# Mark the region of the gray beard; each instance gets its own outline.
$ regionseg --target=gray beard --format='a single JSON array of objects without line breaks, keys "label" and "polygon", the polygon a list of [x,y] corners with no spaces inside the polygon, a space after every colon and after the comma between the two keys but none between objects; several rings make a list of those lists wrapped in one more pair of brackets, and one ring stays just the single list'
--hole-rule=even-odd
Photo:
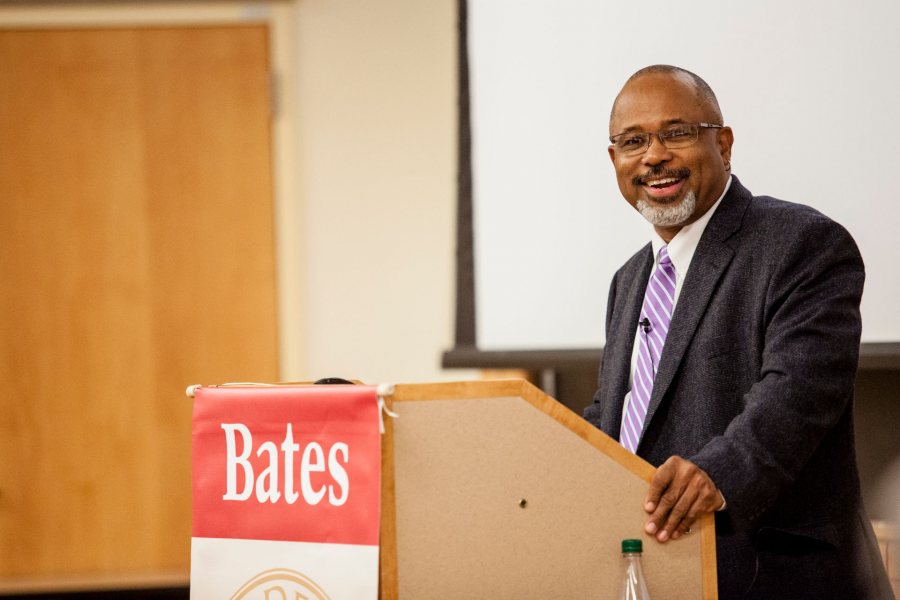
[{"label": "gray beard", "polygon": [[666,227],[677,226],[682,224],[688,220],[694,212],[696,205],[696,196],[693,190],[690,190],[681,202],[673,206],[665,206],[655,207],[648,204],[642,199],[638,199],[636,203],[636,207],[640,214],[654,226]]}]

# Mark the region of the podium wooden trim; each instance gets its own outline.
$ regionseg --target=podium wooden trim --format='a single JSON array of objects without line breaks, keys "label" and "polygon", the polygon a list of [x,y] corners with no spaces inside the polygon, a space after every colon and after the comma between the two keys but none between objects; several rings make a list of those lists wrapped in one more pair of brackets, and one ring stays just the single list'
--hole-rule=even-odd
[{"label": "podium wooden trim", "polygon": [[[654,467],[625,449],[614,440],[529,383],[521,380],[497,380],[426,384],[396,384],[393,394],[385,399],[387,406],[399,414],[398,423],[386,417],[382,456],[382,497],[380,597],[385,600],[400,599],[400,582],[403,576],[399,569],[398,554],[397,475],[395,449],[395,427],[403,427],[404,403],[455,400],[521,399],[570,431],[621,467],[623,477],[648,482],[655,471]],[[671,556],[684,541],[699,539],[682,545],[686,552],[698,552],[700,575],[699,587],[705,600],[717,600],[717,587],[714,518],[706,514],[694,527],[694,534],[666,544],[664,552]],[[672,580],[674,586],[683,573],[655,573],[656,582]],[[669,588],[665,597],[676,598],[682,597],[677,589]],[[646,555],[650,545],[658,543],[644,534]],[[609,560],[619,560],[617,554]],[[695,590],[691,596],[683,596],[697,598]],[[451,592],[445,597],[453,597]]]}]

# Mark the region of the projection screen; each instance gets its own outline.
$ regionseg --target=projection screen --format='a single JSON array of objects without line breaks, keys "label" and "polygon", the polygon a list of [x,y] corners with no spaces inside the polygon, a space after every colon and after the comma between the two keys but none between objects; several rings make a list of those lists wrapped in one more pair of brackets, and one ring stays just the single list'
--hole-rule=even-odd
[{"label": "projection screen", "polygon": [[900,120],[896,117],[900,103],[900,38],[895,31],[900,21],[900,4],[891,0],[843,2],[761,0],[737,3],[703,0],[676,3],[660,0],[639,3],[578,0],[468,0],[468,38],[472,148],[476,337],[479,350],[581,349],[602,347],[608,286],[615,269],[650,239],[650,227],[620,196],[607,152],[608,118],[612,100],[627,77],[641,67],[658,62],[682,66],[703,76],[717,93],[727,124],[734,128],[733,171],[751,191],[811,205],[843,224],[857,240],[868,269],[863,306],[863,342],[900,341],[900,322],[893,310],[900,291],[894,233],[900,209]]}]

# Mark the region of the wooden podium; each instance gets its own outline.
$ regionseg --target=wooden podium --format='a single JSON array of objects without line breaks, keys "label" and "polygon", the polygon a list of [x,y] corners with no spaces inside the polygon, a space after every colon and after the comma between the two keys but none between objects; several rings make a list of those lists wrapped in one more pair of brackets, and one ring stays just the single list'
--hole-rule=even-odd
[{"label": "wooden podium", "polygon": [[633,537],[644,540],[643,562],[650,595],[659,599],[717,599],[714,519],[708,515],[693,527],[692,534],[662,545],[643,533],[646,516],[641,506],[654,468],[556,401],[523,380],[504,380],[457,383],[397,385],[386,401],[399,418],[387,418],[383,450],[383,485],[381,560],[381,598],[408,600],[471,598],[519,598],[615,599],[621,580],[620,540]]}]

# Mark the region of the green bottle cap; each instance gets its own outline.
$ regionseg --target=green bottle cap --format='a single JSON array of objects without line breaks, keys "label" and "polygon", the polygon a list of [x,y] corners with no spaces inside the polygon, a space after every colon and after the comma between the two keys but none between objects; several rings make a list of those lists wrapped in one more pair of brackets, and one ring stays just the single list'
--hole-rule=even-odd
[{"label": "green bottle cap", "polygon": [[626,539],[621,541],[622,553],[642,553],[642,541],[639,539]]}]

